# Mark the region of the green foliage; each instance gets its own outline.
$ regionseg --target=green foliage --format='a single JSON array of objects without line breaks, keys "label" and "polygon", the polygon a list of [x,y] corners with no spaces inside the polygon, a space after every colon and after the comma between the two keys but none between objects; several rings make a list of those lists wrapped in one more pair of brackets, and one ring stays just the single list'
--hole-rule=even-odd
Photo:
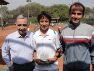
[{"label": "green foliage", "polygon": [[85,14],[87,14],[91,12],[91,9],[88,7],[86,7],[85,10]]},{"label": "green foliage", "polygon": [[[69,10],[69,6],[65,4],[57,4],[50,6],[45,6],[38,3],[33,2],[29,3],[28,4],[23,6],[19,6],[19,7],[13,10],[9,11],[8,11],[6,7],[6,13],[8,14],[7,18],[12,17],[12,18],[16,18],[19,14],[26,14],[28,17],[28,12],[29,10],[29,14],[30,20],[29,21],[33,22],[37,22],[37,19],[36,18],[41,11],[46,11],[50,13],[48,14],[50,14],[52,18],[59,18],[60,19],[59,22],[63,22],[67,21],[65,22],[69,21],[69,12],[68,14]],[[93,16],[94,18],[94,8],[92,9],[88,7],[86,7],[85,13],[85,17],[89,17],[88,18],[91,16]],[[85,21],[88,19],[84,18],[82,20],[83,22],[87,22]],[[5,8],[4,9],[5,11]]]},{"label": "green foliage", "polygon": [[82,18],[82,22],[86,23],[87,19],[88,18],[83,17],[85,18]]},{"label": "green foliage", "polygon": [[47,8],[47,10],[50,14],[52,18],[59,18],[60,19],[59,22],[65,21],[68,20],[68,11],[69,7],[67,5],[61,4],[57,4],[52,6],[51,6]]},{"label": "green foliage", "polygon": [[37,22],[37,18],[35,17],[33,17],[29,19],[30,22],[35,23]]},{"label": "green foliage", "polygon": [[49,8],[49,12],[50,12],[52,17],[58,18],[63,17],[67,17],[68,15],[68,9],[69,9],[67,5],[59,4],[55,5],[54,5],[50,7]]},{"label": "green foliage", "polygon": [[8,17],[9,12],[7,7],[5,6],[4,6],[0,8],[0,13],[1,11],[2,17],[3,19],[7,19]]}]

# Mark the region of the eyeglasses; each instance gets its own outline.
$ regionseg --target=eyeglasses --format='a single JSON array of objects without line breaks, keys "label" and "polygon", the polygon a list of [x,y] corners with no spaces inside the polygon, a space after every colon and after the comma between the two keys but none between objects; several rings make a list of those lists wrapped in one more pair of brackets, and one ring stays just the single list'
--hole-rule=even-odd
[{"label": "eyeglasses", "polygon": [[28,24],[17,24],[17,26],[22,26],[26,27]]}]

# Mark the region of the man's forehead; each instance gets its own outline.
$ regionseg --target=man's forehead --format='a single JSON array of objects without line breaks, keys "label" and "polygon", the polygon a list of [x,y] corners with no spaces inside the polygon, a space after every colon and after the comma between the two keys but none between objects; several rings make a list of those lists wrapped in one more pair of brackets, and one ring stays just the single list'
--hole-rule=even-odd
[{"label": "man's forehead", "polygon": [[45,16],[43,16],[39,19],[49,19]]},{"label": "man's forehead", "polygon": [[83,7],[82,6],[78,6],[77,4],[77,6],[73,5],[71,8],[71,11],[78,11],[76,10],[83,12]]},{"label": "man's forehead", "polygon": [[18,19],[14,22],[17,23],[28,23],[28,19],[24,18],[25,19]]}]

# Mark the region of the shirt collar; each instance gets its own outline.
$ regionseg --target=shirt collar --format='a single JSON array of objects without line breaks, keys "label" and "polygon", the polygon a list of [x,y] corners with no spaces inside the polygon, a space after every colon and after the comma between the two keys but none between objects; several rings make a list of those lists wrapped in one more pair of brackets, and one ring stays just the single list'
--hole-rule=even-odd
[{"label": "shirt collar", "polygon": [[[17,30],[16,34],[17,33],[16,37],[17,35],[17,38],[21,38],[22,37],[19,33]],[[25,37],[29,37],[30,34],[27,30],[26,35]]]},{"label": "shirt collar", "polygon": [[[52,29],[48,29],[48,31],[47,31],[45,36],[49,36],[50,34],[50,30]],[[39,35],[37,36],[42,36],[41,33],[41,32],[42,31],[38,30]]]},{"label": "shirt collar", "polygon": [[70,20],[70,23],[74,30],[75,29],[80,25],[80,22],[76,24],[73,24]]}]

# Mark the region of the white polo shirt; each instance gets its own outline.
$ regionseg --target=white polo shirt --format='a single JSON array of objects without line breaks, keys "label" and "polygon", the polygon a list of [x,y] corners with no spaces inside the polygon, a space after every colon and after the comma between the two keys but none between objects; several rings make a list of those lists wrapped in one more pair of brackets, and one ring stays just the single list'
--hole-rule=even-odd
[{"label": "white polo shirt", "polygon": [[[56,50],[59,48],[60,48],[60,43],[58,33],[56,31],[49,29],[44,37],[43,35],[42,37],[40,30],[36,31],[34,35],[33,36],[33,44],[35,49],[37,53],[37,58],[41,59],[40,58],[41,54],[47,54],[48,58],[53,58],[55,55]],[[55,63],[48,65],[43,65],[45,66],[41,65],[36,65],[35,69],[47,70],[50,69],[57,69],[58,67],[58,62],[56,61]]]}]

